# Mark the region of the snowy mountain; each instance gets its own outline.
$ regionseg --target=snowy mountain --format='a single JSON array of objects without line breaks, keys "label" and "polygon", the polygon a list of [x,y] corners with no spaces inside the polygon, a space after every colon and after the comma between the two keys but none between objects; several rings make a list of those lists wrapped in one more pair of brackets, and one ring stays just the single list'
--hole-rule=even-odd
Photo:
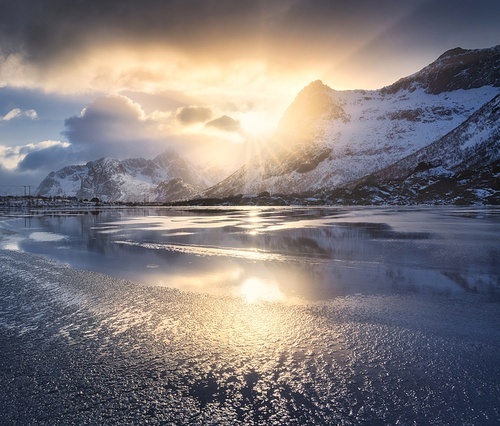
[{"label": "snowy mountain", "polygon": [[91,198],[96,197],[104,201],[142,202],[147,201],[171,201],[191,197],[214,183],[207,176],[199,172],[195,166],[173,151],[167,151],[151,160],[140,158],[121,160],[104,158],[81,165],[68,166],[56,172],[52,172],[44,179],[36,190],[36,194],[42,196],[75,196],[79,198]]},{"label": "snowy mountain", "polygon": [[499,65],[500,61],[500,48],[497,46],[492,48],[467,50],[459,48],[452,49],[444,53],[434,62],[413,75],[400,79],[395,83],[382,89],[383,93],[395,93],[401,90],[413,91],[418,88],[424,88],[428,94],[437,94],[461,89],[466,90],[490,85],[496,87],[500,87]]},{"label": "snowy mountain", "polygon": [[439,169],[444,175],[452,171],[461,171],[492,163],[500,159],[500,94],[499,94],[456,128],[441,138],[411,155],[380,171],[371,175],[370,178],[379,182],[390,180],[405,178],[417,169],[434,170],[437,174]]},{"label": "snowy mountain", "polygon": [[[324,193],[333,189],[352,186],[363,178],[380,171],[430,146],[451,157],[455,156],[453,168],[461,162],[476,163],[476,167],[488,165],[476,159],[476,149],[498,152],[498,120],[483,118],[489,115],[483,108],[491,101],[489,113],[496,109],[494,99],[500,92],[500,45],[490,49],[465,50],[459,48],[448,51],[422,70],[380,90],[335,91],[317,80],[301,91],[285,113],[274,137],[260,154],[225,180],[204,192],[206,197],[224,197],[240,194],[257,194],[265,191],[272,194],[311,193]],[[449,141],[459,137],[465,140],[460,146]]]},{"label": "snowy mountain", "polygon": [[500,204],[500,94],[491,100],[462,124],[442,138],[401,160],[352,184],[347,188],[340,188],[323,195],[336,203],[345,204],[413,204],[417,203],[436,204]]},{"label": "snowy mountain", "polygon": [[54,196],[61,195],[89,198],[97,197],[106,201],[172,201],[198,197],[212,198],[233,197],[239,194],[278,194],[302,197],[312,195],[340,203],[391,203],[439,202],[445,199],[452,202],[495,202],[498,197],[499,134],[500,46],[487,49],[466,50],[458,48],[447,51],[435,61],[421,70],[379,90],[336,91],[319,81],[312,82],[300,92],[285,113],[274,136],[263,151],[227,178],[227,172],[208,164],[195,167],[176,153],[167,152],[151,160],[139,159],[120,160],[105,158],[78,166],[69,166],[48,175],[36,190],[37,195]]}]

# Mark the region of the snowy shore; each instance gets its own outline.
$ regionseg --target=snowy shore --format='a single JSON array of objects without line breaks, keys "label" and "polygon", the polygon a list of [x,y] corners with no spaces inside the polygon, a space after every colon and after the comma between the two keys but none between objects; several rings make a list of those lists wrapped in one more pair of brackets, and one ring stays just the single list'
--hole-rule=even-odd
[{"label": "snowy shore", "polygon": [[78,271],[42,257],[16,251],[0,250],[0,401],[3,424],[375,424],[494,424],[500,421],[500,365],[497,358],[500,351],[500,304],[486,295],[467,294],[451,297],[432,297],[421,295],[349,296],[316,303],[248,303],[240,299],[182,292],[165,288],[147,287],[91,272]]}]

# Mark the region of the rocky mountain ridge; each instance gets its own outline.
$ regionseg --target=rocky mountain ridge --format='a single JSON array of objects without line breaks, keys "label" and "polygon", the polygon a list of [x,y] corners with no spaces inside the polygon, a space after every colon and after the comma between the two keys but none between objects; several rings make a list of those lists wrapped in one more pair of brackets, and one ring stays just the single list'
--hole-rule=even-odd
[{"label": "rocky mountain ridge", "polygon": [[96,197],[104,201],[141,202],[163,202],[192,197],[213,183],[211,179],[198,170],[195,166],[175,152],[167,151],[150,160],[142,158],[120,160],[109,158],[104,158],[81,165],[68,166],[56,172],[51,172],[41,183],[35,191],[35,195],[46,196],[75,196],[80,199]]},{"label": "rocky mountain ridge", "polygon": [[475,203],[498,204],[498,164],[500,149],[500,45],[487,49],[451,49],[421,70],[379,90],[359,90],[337,91],[316,80],[303,89],[285,112],[274,135],[261,152],[229,177],[218,181],[219,172],[194,166],[177,154],[168,151],[152,160],[140,159],[116,160],[104,158],[81,166],[70,166],[49,174],[36,191],[37,195],[73,195],[79,198],[98,197],[106,201],[147,201],[168,202],[189,199],[242,201],[241,194],[247,194],[246,202],[261,193],[263,203],[279,203],[283,200],[321,200],[327,203],[352,204]]},{"label": "rocky mountain ridge", "polygon": [[285,113],[274,137],[259,155],[226,179],[203,193],[203,197],[230,197],[239,194],[258,194],[266,191],[272,194],[327,194],[338,189],[348,189],[360,184],[361,180],[371,177],[372,181],[378,177],[378,173],[425,149],[439,151],[441,157],[455,157],[455,163],[470,167],[486,167],[497,158],[490,154],[500,151],[498,136],[499,120],[495,119],[496,98],[500,92],[500,45],[490,49],[463,50],[459,48],[448,51],[422,70],[380,90],[335,91],[317,80],[301,91]]},{"label": "rocky mountain ridge", "polygon": [[467,90],[487,86],[500,87],[500,74],[499,70],[500,56],[500,45],[485,49],[463,49],[459,47],[446,51],[435,61],[415,74],[401,79],[391,85],[381,89],[383,93],[392,94],[402,90],[412,91],[422,87],[428,94],[437,94],[459,90]]}]

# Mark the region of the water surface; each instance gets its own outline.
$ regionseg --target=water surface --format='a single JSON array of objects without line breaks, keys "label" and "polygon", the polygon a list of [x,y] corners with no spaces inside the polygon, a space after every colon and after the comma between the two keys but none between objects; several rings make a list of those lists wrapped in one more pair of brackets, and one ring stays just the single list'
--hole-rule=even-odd
[{"label": "water surface", "polygon": [[500,387],[499,210],[467,208],[393,208],[251,209],[148,209],[6,213],[0,218],[0,400],[3,424],[62,425],[70,424],[317,425],[458,424],[488,425],[500,423]]},{"label": "water surface", "polygon": [[102,210],[88,212],[50,212],[9,219],[1,223],[3,228],[15,233],[3,241],[3,246],[34,253],[44,254],[75,267],[97,271],[147,284],[221,295],[237,295],[251,299],[283,301],[293,299],[320,300],[348,294],[386,294],[412,292],[439,294],[474,292],[498,295],[500,276],[500,214],[494,209],[420,208],[395,209],[391,208],[287,208],[199,209],[186,210],[162,209]]}]

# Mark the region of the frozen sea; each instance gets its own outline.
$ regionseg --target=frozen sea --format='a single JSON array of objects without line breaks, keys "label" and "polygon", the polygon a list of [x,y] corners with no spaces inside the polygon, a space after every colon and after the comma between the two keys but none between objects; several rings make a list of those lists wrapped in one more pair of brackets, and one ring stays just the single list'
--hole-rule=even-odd
[{"label": "frozen sea", "polygon": [[113,424],[212,425],[493,425],[500,424],[500,208],[415,207],[405,208],[242,208],[186,209],[152,208],[0,212],[0,425]]}]

